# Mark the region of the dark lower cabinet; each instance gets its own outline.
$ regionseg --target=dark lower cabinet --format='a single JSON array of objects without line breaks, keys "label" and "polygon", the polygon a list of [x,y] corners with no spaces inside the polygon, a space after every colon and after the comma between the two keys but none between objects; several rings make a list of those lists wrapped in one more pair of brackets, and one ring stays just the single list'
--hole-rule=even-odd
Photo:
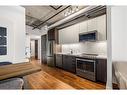
[{"label": "dark lower cabinet", "polygon": [[67,55],[63,55],[63,69],[64,69],[73,73],[77,72],[76,71],[76,57],[74,56]]},{"label": "dark lower cabinet", "polygon": [[[56,54],[55,57],[56,68],[57,67],[58,67],[70,72],[75,73],[76,73],[76,57],[71,55]],[[105,82],[107,81],[107,59],[96,59],[96,65],[95,69],[96,67],[96,72],[95,77],[96,75],[96,81]]]},{"label": "dark lower cabinet", "polygon": [[56,67],[62,68],[62,54],[57,54],[55,55],[56,59],[55,62],[56,60]]},{"label": "dark lower cabinet", "polygon": [[62,67],[64,70],[68,70],[68,56],[64,55],[63,56],[63,62]]},{"label": "dark lower cabinet", "polygon": [[107,80],[107,59],[97,59],[96,72],[96,77],[97,81],[106,82]]}]

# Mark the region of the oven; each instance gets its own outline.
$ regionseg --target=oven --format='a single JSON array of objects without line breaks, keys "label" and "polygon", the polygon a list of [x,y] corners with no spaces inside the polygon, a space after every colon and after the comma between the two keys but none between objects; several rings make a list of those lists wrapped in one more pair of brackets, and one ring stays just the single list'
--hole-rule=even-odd
[{"label": "oven", "polygon": [[96,81],[96,59],[92,59],[82,58],[76,58],[76,73],[77,75],[85,78],[93,81]]}]

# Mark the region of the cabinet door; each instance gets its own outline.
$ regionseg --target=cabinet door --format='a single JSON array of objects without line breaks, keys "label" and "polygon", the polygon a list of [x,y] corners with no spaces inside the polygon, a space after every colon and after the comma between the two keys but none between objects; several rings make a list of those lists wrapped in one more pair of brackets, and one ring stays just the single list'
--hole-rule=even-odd
[{"label": "cabinet door", "polygon": [[60,68],[62,68],[62,54],[56,54],[56,66]]},{"label": "cabinet door", "polygon": [[87,21],[82,21],[84,22],[79,23],[79,33],[87,32]]},{"label": "cabinet door", "polygon": [[88,20],[88,25],[87,28],[88,26],[88,31],[98,30],[97,29],[97,18],[93,18],[93,19]]},{"label": "cabinet door", "polygon": [[54,28],[48,31],[48,40],[50,40],[48,41],[55,40],[55,28]]},{"label": "cabinet door", "polygon": [[62,65],[64,70],[68,70],[68,56],[67,55],[63,55],[63,65]]},{"label": "cabinet door", "polygon": [[99,41],[103,41],[106,40],[106,15],[102,15],[102,16],[97,17],[97,27],[98,35],[98,39]]},{"label": "cabinet door", "polygon": [[72,38],[73,40],[72,35],[72,27],[67,27],[66,29],[65,27],[64,36],[65,34],[64,41],[65,39],[64,43],[66,44],[68,44],[72,43]]},{"label": "cabinet door", "polygon": [[59,43],[61,44],[65,44],[70,43],[70,35],[71,35],[69,31],[69,28],[68,27],[60,30],[59,31]]},{"label": "cabinet door", "polygon": [[76,71],[76,58],[73,56],[68,56],[68,71],[72,72],[73,73],[77,72]]},{"label": "cabinet door", "polygon": [[64,55],[63,56],[63,69],[73,73],[75,73],[76,69],[76,58],[74,56]]},{"label": "cabinet door", "polygon": [[68,37],[69,41],[68,39],[69,43],[78,43],[79,41],[79,24],[74,24],[76,25],[73,25],[69,27],[67,28],[69,28],[68,31]]},{"label": "cabinet door", "polygon": [[79,29],[79,25],[77,24],[75,25],[73,25],[63,29],[59,30],[59,42],[60,44],[64,44],[77,43],[79,40],[79,35],[78,37]]},{"label": "cabinet door", "polygon": [[107,80],[107,60],[105,59],[98,59],[97,61],[96,72],[97,77],[96,75],[97,78],[97,81],[106,82]]},{"label": "cabinet door", "polygon": [[60,29],[62,30],[59,30],[59,44],[63,44],[64,42],[64,29]]}]

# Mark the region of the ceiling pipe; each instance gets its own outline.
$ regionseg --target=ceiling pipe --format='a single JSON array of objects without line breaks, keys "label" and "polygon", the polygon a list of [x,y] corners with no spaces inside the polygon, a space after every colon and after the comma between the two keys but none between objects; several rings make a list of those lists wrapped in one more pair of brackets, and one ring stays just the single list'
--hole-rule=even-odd
[{"label": "ceiling pipe", "polygon": [[85,12],[97,7],[98,6],[89,6],[85,8],[84,8],[77,12],[59,21],[49,26],[48,25],[48,29],[50,29],[64,23],[73,18]]},{"label": "ceiling pipe", "polygon": [[52,16],[46,20],[35,27],[34,26],[33,31],[36,27],[37,28],[42,25],[48,21],[62,12],[70,7],[72,5],[70,5],[66,7]]}]

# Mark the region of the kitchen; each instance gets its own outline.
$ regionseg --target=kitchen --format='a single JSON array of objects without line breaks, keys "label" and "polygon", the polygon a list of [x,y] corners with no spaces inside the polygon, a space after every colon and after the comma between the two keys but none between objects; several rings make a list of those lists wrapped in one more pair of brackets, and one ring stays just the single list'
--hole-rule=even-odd
[{"label": "kitchen", "polygon": [[[116,90],[117,89],[126,89],[126,51],[125,53],[127,44],[123,44],[123,42],[126,38],[126,33],[124,32],[126,28],[126,23],[125,21],[126,15],[124,15],[127,9],[127,7],[111,6],[76,6],[70,5],[66,6],[62,5],[58,6],[51,5],[47,6],[12,6],[14,7],[6,6],[0,6],[1,16],[0,39],[0,46],[1,72],[0,81],[1,79],[1,88],[3,88],[2,84],[4,84],[4,80],[10,79],[10,82],[13,86],[9,86],[9,90],[13,87],[17,89],[63,89],[112,89],[113,84],[113,90],[116,83]],[[30,41],[36,40],[36,44],[32,47],[38,47],[34,50],[33,48],[32,50],[37,52],[37,58],[31,60],[30,55]],[[13,81],[13,77],[20,81],[14,83],[19,83],[18,87],[11,83]],[[26,82],[30,83],[30,87],[26,88],[25,87]],[[114,78],[116,77],[116,82],[115,83]],[[7,66],[1,66],[5,64]],[[16,67],[18,69],[12,69]],[[14,19],[17,17],[19,19]],[[9,85],[3,86],[7,87]]]},{"label": "kitchen", "polygon": [[10,92],[16,95],[19,93],[25,95],[27,94],[32,95],[36,94],[40,95],[44,94],[51,95],[51,93],[56,95],[62,94],[77,95],[81,94],[100,95],[103,93],[105,95],[109,94],[126,95],[127,83],[127,41],[126,43],[127,35],[127,7],[126,3],[121,0],[110,1],[102,0],[85,1],[79,0],[67,0],[62,0],[62,2],[59,0],[52,1],[54,0],[23,0],[20,2],[18,0],[7,2],[5,0],[0,3],[0,44],[0,89],[2,93],[9,95]]},{"label": "kitchen", "polygon": [[47,34],[41,36],[42,49],[41,51],[42,57],[41,62],[42,64],[46,64],[51,67],[55,68],[55,67],[72,73],[83,78],[93,81],[106,83],[107,77],[107,42],[106,23],[106,6],[97,6],[94,8],[86,11],[79,15],[74,17],[63,23],[61,21],[61,24],[57,25],[57,23],[60,23],[60,21],[57,22],[50,26]]}]

